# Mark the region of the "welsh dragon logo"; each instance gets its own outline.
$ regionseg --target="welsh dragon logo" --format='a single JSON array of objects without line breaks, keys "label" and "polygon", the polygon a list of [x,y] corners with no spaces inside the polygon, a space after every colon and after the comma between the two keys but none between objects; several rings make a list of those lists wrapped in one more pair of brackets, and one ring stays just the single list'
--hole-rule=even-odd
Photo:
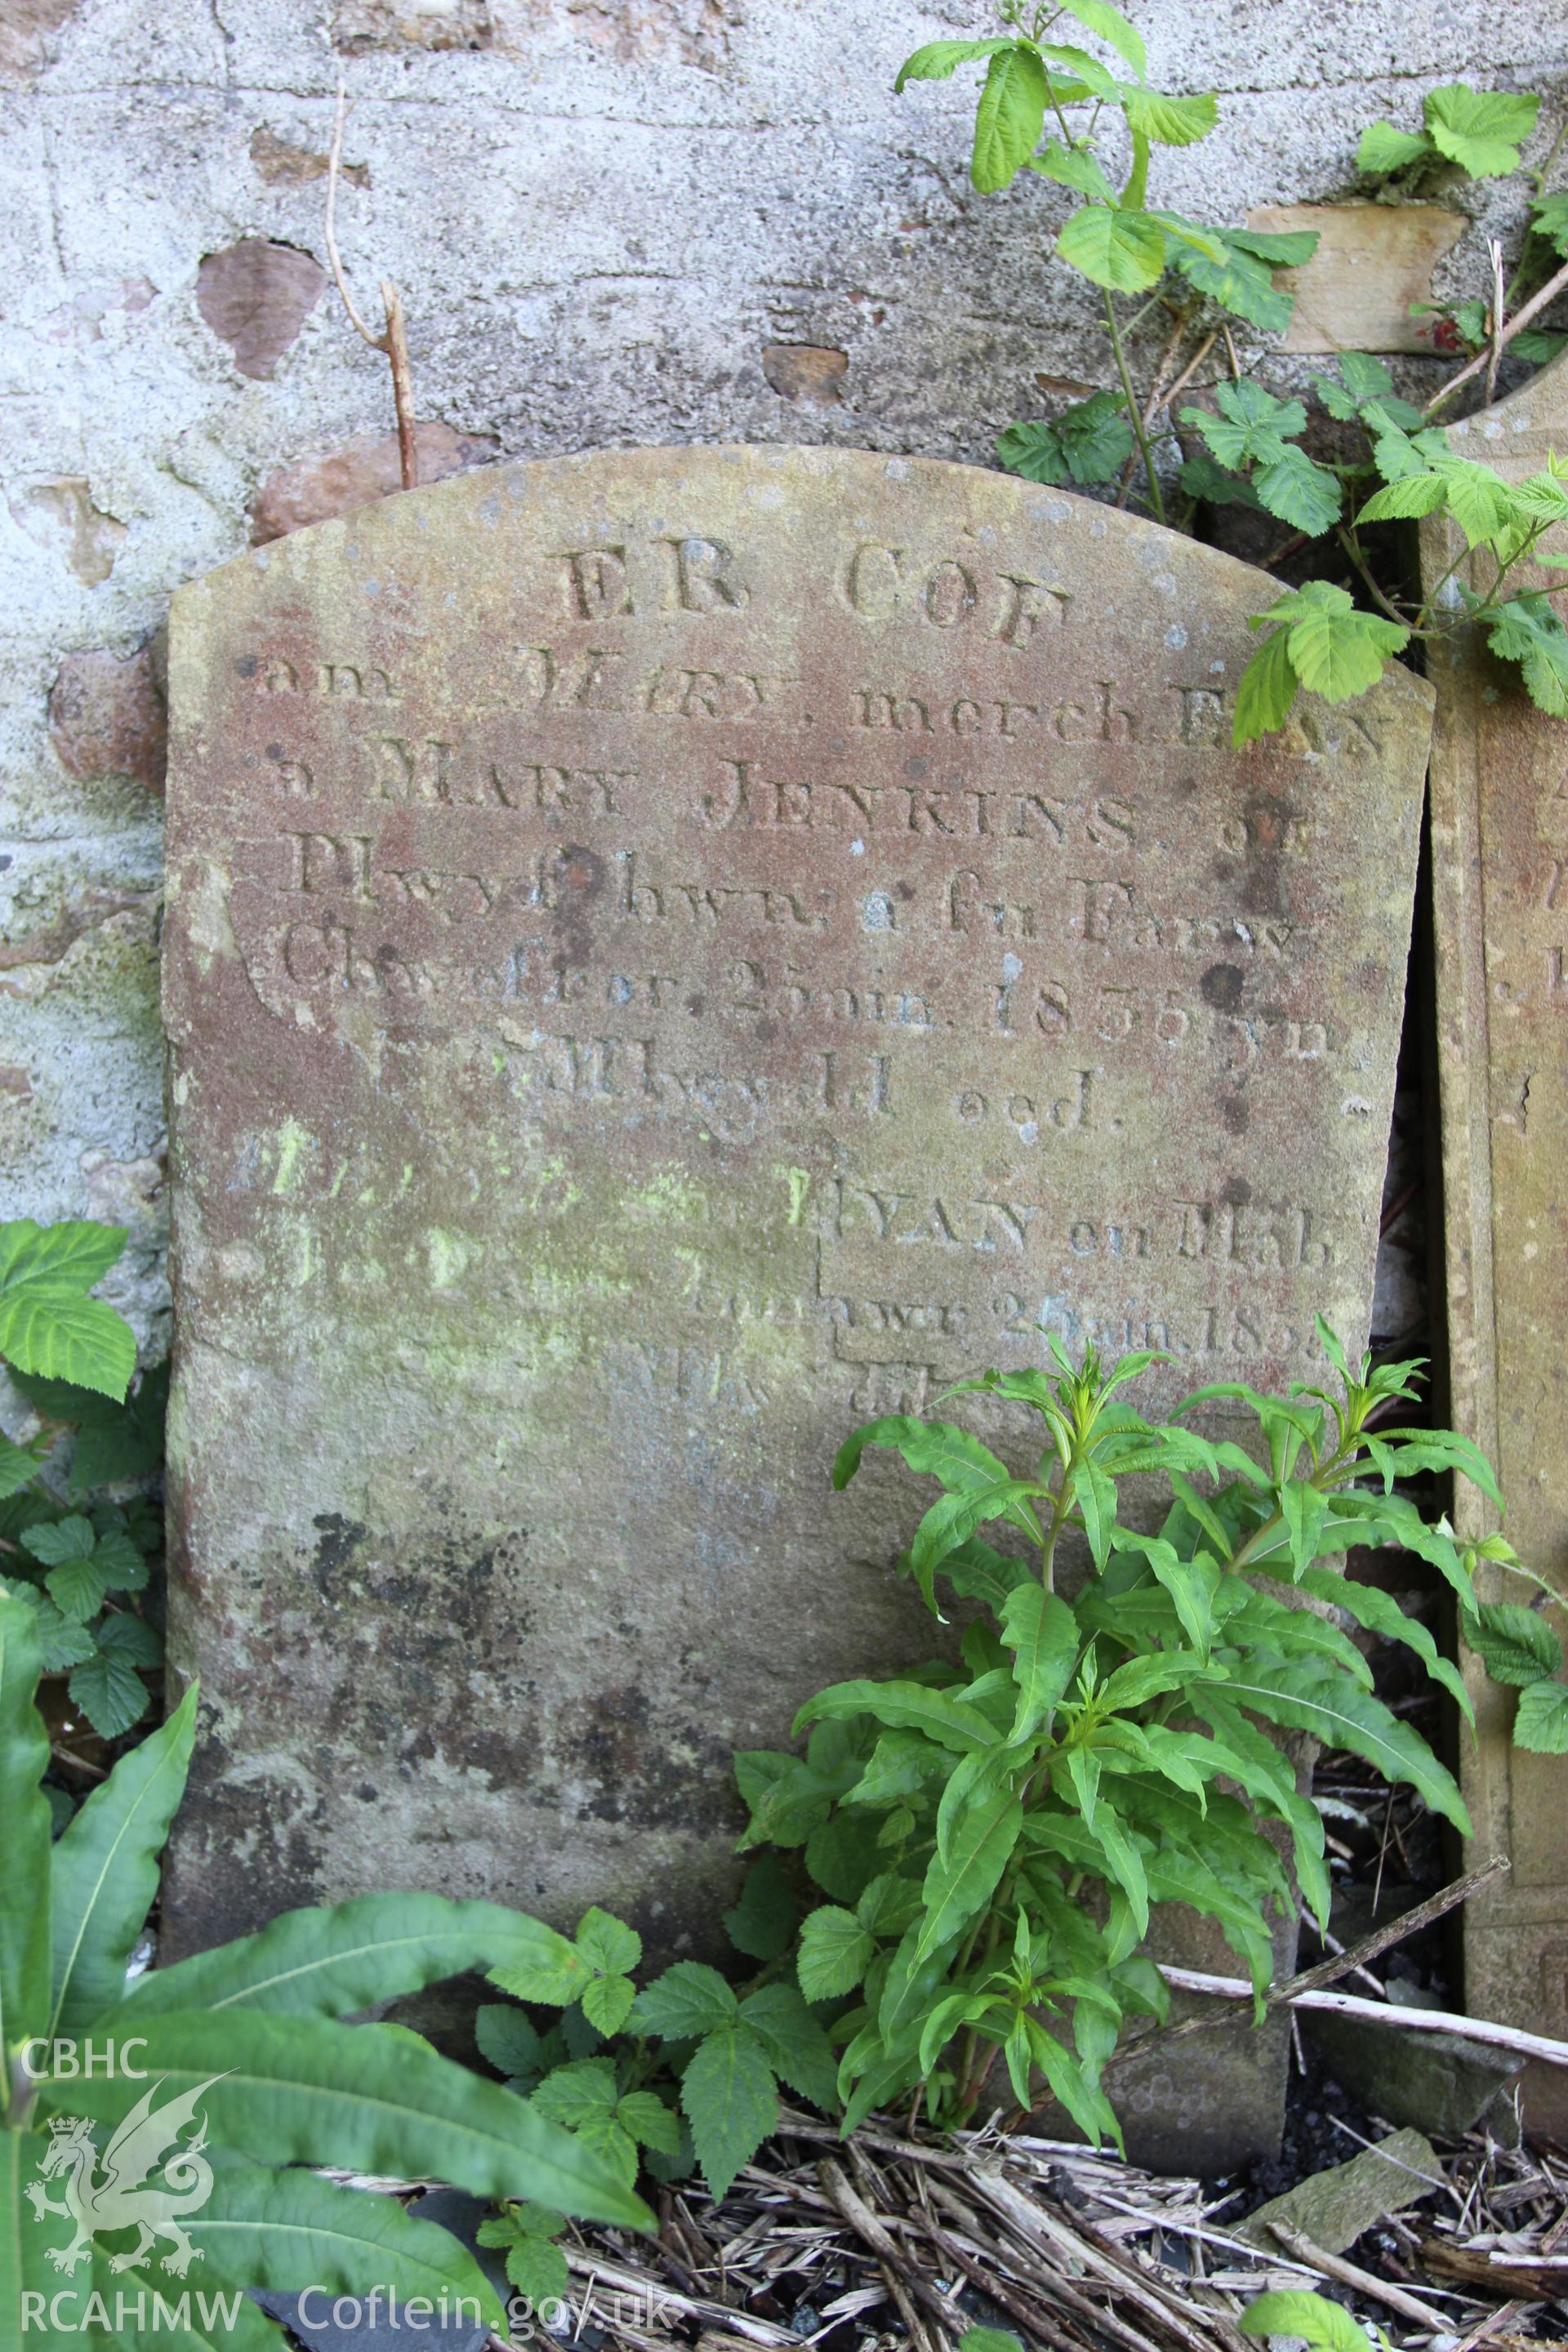
[{"label": "welsh dragon logo", "polygon": [[[75,2224],[71,2243],[48,2252],[56,2270],[71,2274],[100,2238],[135,2227],[139,2242],[131,2251],[110,2257],[110,2268],[120,2272],[146,2260],[161,2239],[169,2245],[161,2267],[184,2278],[192,2262],[203,2259],[203,2250],[192,2244],[182,2221],[202,2210],[213,2189],[213,2172],[205,2158],[206,2126],[195,2110],[217,2075],[158,2107],[153,2104],[162,2082],[153,2084],[114,2131],[100,2164],[89,2118],[55,2117],[48,2125],[49,2145],[38,2162],[40,2179],[27,2184],[26,2192],[38,2219],[56,2213]],[[43,2183],[64,2179],[63,2200],[50,2199]],[[179,2135],[195,2121],[196,2134],[184,2148],[177,2146]]]}]

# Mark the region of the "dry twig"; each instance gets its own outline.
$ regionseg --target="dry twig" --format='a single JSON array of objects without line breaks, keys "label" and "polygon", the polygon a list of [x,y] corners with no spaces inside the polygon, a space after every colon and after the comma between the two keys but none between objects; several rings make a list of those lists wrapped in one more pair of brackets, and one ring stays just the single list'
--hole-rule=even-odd
[{"label": "dry twig", "polygon": [[336,236],[336,197],[342,172],[342,152],[348,109],[344,86],[340,79],[327,177],[324,236],[331,268],[346,312],[353,326],[368,345],[387,358],[392,375],[403,488],[407,490],[419,485],[412,378],[401,299],[395,285],[385,278],[379,282],[385,323],[382,335],[372,332],[354,303],[338,247]]}]

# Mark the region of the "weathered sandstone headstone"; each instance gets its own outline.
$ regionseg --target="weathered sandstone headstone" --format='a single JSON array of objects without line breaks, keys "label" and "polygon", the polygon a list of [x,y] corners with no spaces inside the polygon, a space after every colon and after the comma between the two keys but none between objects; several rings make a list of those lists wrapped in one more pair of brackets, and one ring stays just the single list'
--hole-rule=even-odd
[{"label": "weathered sandstone headstone", "polygon": [[[1568,916],[1568,730],[1528,701],[1517,677],[1467,636],[1438,648],[1432,673],[1438,698],[1432,776],[1433,849],[1451,1383],[1454,1419],[1493,1455],[1508,1506],[1507,1532],[1522,1558],[1561,1588],[1568,1565],[1568,982],[1563,963]],[[1510,1853],[1512,1872],[1466,1907],[1466,2003],[1475,2013],[1568,2037],[1568,1761],[1510,1749],[1514,1695],[1476,1676],[1479,1742],[1463,1746],[1478,1857]],[[1549,449],[1568,446],[1568,373],[1560,362],[1511,399],[1453,429],[1452,446],[1517,478],[1544,467]],[[1568,2125],[1568,2091],[1560,2074],[1528,2069],[1526,2107],[1552,2131]],[[1424,549],[1428,578],[1436,578],[1460,550],[1429,530]],[[1530,1588],[1495,1578],[1483,1598],[1528,1600]],[[1483,1526],[1472,1491],[1458,1496],[1470,1532]],[[1563,574],[1543,568],[1521,587],[1557,588]],[[1568,533],[1556,531],[1545,544],[1568,552]]]},{"label": "weathered sandstone headstone", "polygon": [[1039,1322],[1070,1340],[1170,1349],[1163,1395],[1230,1375],[1268,1386],[1315,1371],[1314,1309],[1363,1339],[1402,998],[1429,695],[1403,672],[1346,710],[1309,702],[1283,740],[1237,754],[1229,709],[1271,581],[1116,510],[979,470],[858,454],[762,449],[610,453],[479,471],[292,536],[183,591],[174,605],[167,1009],[173,1048],[179,1353],[173,1428],[177,1658],[204,1675],[207,1723],[168,1904],[177,1940],[194,1944],[293,1900],[406,1881],[504,1895],[566,1919],[592,1899],[631,1911],[658,1941],[709,1929],[731,1865],[730,1750],[782,1738],[800,1699],[826,1680],[930,1654],[931,1624],[890,1568],[920,1499],[896,1466],[828,1491],[836,1445],[867,1414],[926,1406],[964,1368],[1037,1360]]}]

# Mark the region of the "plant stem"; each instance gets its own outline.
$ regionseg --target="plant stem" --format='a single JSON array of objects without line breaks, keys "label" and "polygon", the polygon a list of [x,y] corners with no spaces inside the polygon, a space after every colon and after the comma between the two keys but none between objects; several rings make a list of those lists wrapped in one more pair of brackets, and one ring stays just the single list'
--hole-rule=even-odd
[{"label": "plant stem", "polygon": [[1128,367],[1112,297],[1107,289],[1103,296],[1104,310],[1119,376],[1124,392],[1128,413],[1143,463],[1154,518],[1163,524],[1166,520],[1161,488],[1152,457],[1148,435]]}]

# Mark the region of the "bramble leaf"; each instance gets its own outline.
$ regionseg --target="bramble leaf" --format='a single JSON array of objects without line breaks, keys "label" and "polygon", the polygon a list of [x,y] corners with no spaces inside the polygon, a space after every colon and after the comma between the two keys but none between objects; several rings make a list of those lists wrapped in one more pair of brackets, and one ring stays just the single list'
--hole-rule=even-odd
[{"label": "bramble leaf", "polygon": [[1069,215],[1057,239],[1057,255],[1098,285],[1111,291],[1129,292],[1145,290],[1156,283],[1165,268],[1166,245],[1163,230],[1147,214],[1088,205]]},{"label": "bramble leaf", "polygon": [[1338,479],[1329,469],[1317,464],[1298,446],[1293,443],[1281,448],[1278,455],[1259,461],[1254,467],[1251,483],[1262,505],[1279,519],[1312,537],[1329,530],[1340,514],[1342,495]]},{"label": "bramble leaf", "polygon": [[1343,2307],[1313,2292],[1302,2289],[1270,2290],[1254,2298],[1238,2323],[1243,2335],[1287,2336],[1301,2340],[1311,2352],[1368,2352],[1368,2336],[1353,2315]]},{"label": "bramble leaf", "polygon": [[910,56],[900,68],[894,86],[895,94],[900,93],[910,80],[932,80],[948,79],[960,65],[985,60],[1016,45],[1010,37],[967,40],[958,39],[939,40],[923,46]]},{"label": "bramble leaf", "polygon": [[1520,168],[1519,145],[1532,131],[1541,102],[1538,95],[1499,91],[1479,93],[1462,82],[1431,90],[1425,100],[1426,128],[1434,146],[1474,179],[1505,176]]},{"label": "bramble leaf", "polygon": [[720,2200],[778,2122],[779,2105],[773,2072],[758,2034],[738,2020],[707,2033],[687,2067],[681,2081],[681,2101],[690,2126],[699,2162],[711,2194]]},{"label": "bramble leaf", "polygon": [[1489,619],[1488,642],[1493,653],[1520,666],[1526,689],[1535,705],[1555,718],[1568,716],[1568,631],[1546,594],[1521,595],[1501,604]]},{"label": "bramble leaf", "polygon": [[1563,1670],[1563,1647],[1558,1636],[1541,1615],[1520,1604],[1481,1604],[1477,1620],[1465,1627],[1467,1642],[1480,1656],[1492,1680],[1506,1685],[1526,1686]]},{"label": "bramble leaf", "polygon": [[1434,143],[1425,133],[1401,131],[1386,121],[1378,121],[1363,130],[1358,148],[1357,170],[1365,174],[1384,177],[1400,171],[1434,152]]},{"label": "bramble leaf", "polygon": [[977,106],[971,168],[972,184],[983,194],[1005,190],[1037,145],[1042,132],[1047,97],[1047,78],[1040,52],[1027,44],[1009,43],[991,56],[987,75]]},{"label": "bramble leaf", "polygon": [[1552,1679],[1542,1678],[1521,1691],[1514,1722],[1513,1745],[1533,1752],[1556,1755],[1568,1754],[1568,1686]]},{"label": "bramble leaf", "polygon": [[136,1343],[129,1325],[110,1307],[84,1295],[119,1259],[127,1237],[126,1229],[83,1222],[41,1226],[28,1218],[0,1224],[0,1355],[26,1372],[65,1381],[122,1401],[136,1363]]},{"label": "bramble leaf", "polygon": [[1121,97],[1130,129],[1159,145],[1184,146],[1200,142],[1215,128],[1218,114],[1217,98],[1213,92],[1176,96],[1123,86]]},{"label": "bramble leaf", "polygon": [[1290,659],[1300,684],[1333,704],[1367,691],[1381,677],[1385,657],[1400,651],[1408,641],[1408,630],[1358,609],[1347,591],[1325,582],[1312,581],[1279,600],[1254,625],[1279,619],[1288,625]]}]

